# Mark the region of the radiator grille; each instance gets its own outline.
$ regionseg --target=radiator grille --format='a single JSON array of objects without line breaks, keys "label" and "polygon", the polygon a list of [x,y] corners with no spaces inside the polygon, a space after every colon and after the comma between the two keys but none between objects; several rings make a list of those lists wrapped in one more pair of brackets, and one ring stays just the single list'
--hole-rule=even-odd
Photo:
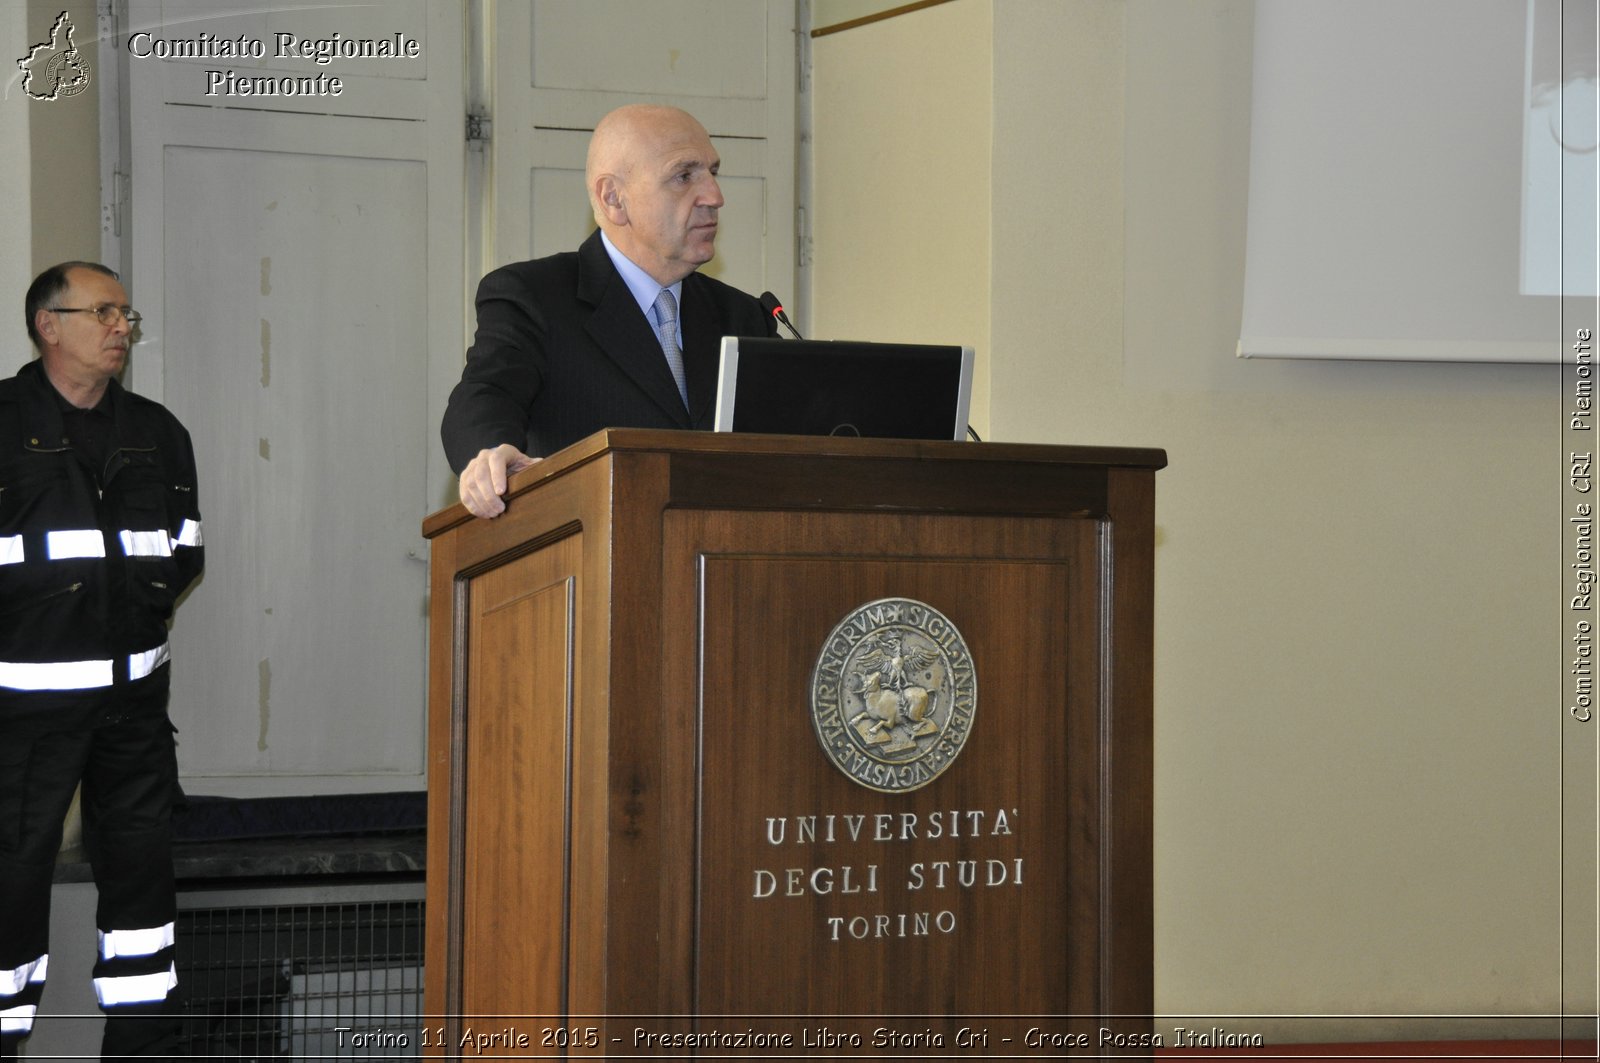
[{"label": "radiator grille", "polygon": [[181,903],[176,936],[178,977],[184,1005],[184,1036],[191,1055],[228,1059],[376,1058],[399,1058],[418,1055],[417,1017],[422,1011],[423,902],[420,882],[402,887],[331,887],[317,892],[326,895],[299,903],[273,903],[272,891],[257,891],[258,903],[241,903],[242,897],[196,907],[192,897]]}]

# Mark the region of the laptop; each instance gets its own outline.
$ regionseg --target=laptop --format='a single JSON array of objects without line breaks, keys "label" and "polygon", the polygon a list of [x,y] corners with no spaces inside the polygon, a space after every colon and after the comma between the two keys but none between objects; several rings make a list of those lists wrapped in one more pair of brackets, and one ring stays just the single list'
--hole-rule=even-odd
[{"label": "laptop", "polygon": [[723,337],[714,430],[718,431],[961,441],[967,433],[974,348],[958,346],[742,337]]}]

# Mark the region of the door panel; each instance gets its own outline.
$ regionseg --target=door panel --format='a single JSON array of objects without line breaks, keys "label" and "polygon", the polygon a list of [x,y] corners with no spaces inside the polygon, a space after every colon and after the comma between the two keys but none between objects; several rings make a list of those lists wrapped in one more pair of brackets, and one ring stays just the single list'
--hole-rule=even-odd
[{"label": "door panel", "polygon": [[[418,529],[422,516],[449,500],[453,485],[436,440],[443,399],[459,369],[462,310],[462,23],[459,10],[414,0],[372,8],[333,4],[264,12],[252,2],[181,4],[169,1],[130,3],[129,31],[150,34],[137,50],[151,52],[156,41],[211,39],[262,42],[262,59],[128,59],[133,194],[130,291],[146,317],[127,383],[168,405],[194,436],[208,543],[208,572],[178,612],[172,636],[174,663],[172,714],[181,731],[180,764],[191,792],[233,795],[416,788],[424,784],[426,546]],[[413,59],[279,58],[278,33],[305,39],[415,39],[421,55]],[[340,94],[223,95],[208,70],[233,71],[235,78],[339,77]]]}]

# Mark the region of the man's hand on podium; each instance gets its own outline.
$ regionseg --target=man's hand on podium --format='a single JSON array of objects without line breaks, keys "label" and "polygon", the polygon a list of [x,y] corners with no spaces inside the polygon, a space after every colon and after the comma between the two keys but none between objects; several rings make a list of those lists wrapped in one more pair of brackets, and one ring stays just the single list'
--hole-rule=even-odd
[{"label": "man's hand on podium", "polygon": [[460,475],[459,485],[460,501],[471,513],[480,518],[494,518],[506,509],[503,497],[509,476],[534,464],[543,459],[526,455],[510,444],[503,444],[491,449],[483,449],[472,459]]}]

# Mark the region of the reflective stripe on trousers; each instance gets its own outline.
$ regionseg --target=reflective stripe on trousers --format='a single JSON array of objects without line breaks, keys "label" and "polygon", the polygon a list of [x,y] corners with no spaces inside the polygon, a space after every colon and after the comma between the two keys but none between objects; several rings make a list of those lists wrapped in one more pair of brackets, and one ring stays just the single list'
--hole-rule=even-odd
[{"label": "reflective stripe on trousers", "polygon": [[31,1032],[37,1011],[37,1006],[32,1004],[6,1009],[0,1009],[0,1034],[27,1036]]},{"label": "reflective stripe on trousers", "polygon": [[7,998],[14,998],[28,989],[30,1001],[37,1001],[47,974],[48,958],[48,953],[15,969],[0,970],[0,1034],[14,1036],[26,1036],[31,1032],[37,1009],[36,1003],[6,1005]]},{"label": "reflective stripe on trousers", "polygon": [[45,982],[47,973],[48,953],[37,959],[12,970],[0,971],[0,997],[14,996],[22,991],[26,985]]},{"label": "reflective stripe on trousers", "polygon": [[174,964],[169,964],[168,970],[149,974],[95,977],[93,981],[97,999],[101,1008],[107,1008],[135,1004],[157,1003],[166,999],[169,993],[178,983]]},{"label": "reflective stripe on trousers", "polygon": [[175,924],[170,922],[162,926],[147,929],[98,931],[99,955],[102,960],[111,960],[120,957],[136,957],[149,956],[175,944]]}]

